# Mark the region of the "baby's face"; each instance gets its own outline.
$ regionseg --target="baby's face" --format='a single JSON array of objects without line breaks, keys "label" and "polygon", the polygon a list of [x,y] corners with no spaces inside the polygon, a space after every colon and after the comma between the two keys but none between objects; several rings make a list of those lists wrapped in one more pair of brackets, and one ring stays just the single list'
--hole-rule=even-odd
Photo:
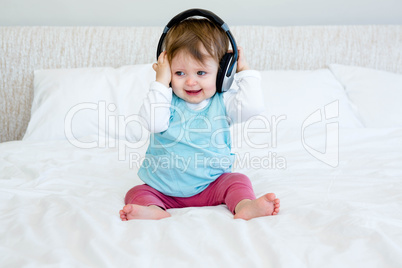
[{"label": "baby's face", "polygon": [[173,91],[176,95],[187,102],[196,104],[212,97],[216,92],[216,80],[219,64],[212,57],[208,57],[203,64],[199,62],[186,52],[181,50],[171,61],[171,68],[172,76],[171,83]]}]

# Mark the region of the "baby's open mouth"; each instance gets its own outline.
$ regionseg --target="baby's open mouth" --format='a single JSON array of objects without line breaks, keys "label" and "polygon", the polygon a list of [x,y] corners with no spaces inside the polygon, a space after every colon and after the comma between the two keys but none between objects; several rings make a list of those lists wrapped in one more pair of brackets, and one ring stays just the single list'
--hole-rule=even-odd
[{"label": "baby's open mouth", "polygon": [[192,95],[196,95],[202,91],[202,89],[198,89],[200,90],[185,90],[187,94]]}]

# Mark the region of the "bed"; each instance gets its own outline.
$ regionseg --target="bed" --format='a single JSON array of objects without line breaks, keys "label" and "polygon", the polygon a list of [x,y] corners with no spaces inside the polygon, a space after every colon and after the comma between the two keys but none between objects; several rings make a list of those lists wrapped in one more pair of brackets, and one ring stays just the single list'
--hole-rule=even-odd
[{"label": "bed", "polygon": [[273,191],[282,201],[279,215],[248,220],[235,220],[225,206],[170,209],[172,217],[156,221],[144,220],[121,221],[119,215],[127,189],[142,183],[136,175],[150,137],[137,118],[139,106],[154,75],[151,67],[161,29],[157,27],[0,27],[0,65],[2,82],[0,92],[0,266],[5,267],[350,267],[400,267],[402,263],[402,119],[402,26],[305,26],[295,27],[235,26],[232,31],[239,45],[244,47],[251,66],[261,72],[266,112],[244,123],[232,125],[233,151],[236,156],[234,170],[249,175],[257,196]]}]

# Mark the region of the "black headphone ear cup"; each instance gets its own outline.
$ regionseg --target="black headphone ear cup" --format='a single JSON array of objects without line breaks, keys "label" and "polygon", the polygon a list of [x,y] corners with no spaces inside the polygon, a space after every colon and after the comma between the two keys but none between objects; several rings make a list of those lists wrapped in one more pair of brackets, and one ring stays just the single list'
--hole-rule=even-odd
[{"label": "black headphone ear cup", "polygon": [[229,53],[229,52],[225,54],[220,61],[219,66],[216,82],[216,86],[217,92],[221,93],[223,91],[229,89],[222,89],[223,84],[224,86],[224,81],[226,78],[227,71],[233,57],[233,53]]}]

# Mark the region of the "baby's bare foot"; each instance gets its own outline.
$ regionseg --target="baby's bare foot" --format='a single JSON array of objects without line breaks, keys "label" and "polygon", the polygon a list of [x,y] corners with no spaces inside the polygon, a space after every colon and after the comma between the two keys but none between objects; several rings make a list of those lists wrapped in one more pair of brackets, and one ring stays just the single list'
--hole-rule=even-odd
[{"label": "baby's bare foot", "polygon": [[236,213],[234,217],[236,219],[240,218],[242,219],[249,220],[253,218],[265,216],[275,215],[279,213],[280,204],[280,200],[272,193],[268,193],[255,200],[244,200],[240,201],[236,207]]},{"label": "baby's bare foot", "polygon": [[121,209],[119,213],[122,221],[126,221],[134,219],[154,219],[156,220],[172,216],[166,211],[157,206],[144,206],[132,204],[129,204],[124,206],[122,210]]}]

